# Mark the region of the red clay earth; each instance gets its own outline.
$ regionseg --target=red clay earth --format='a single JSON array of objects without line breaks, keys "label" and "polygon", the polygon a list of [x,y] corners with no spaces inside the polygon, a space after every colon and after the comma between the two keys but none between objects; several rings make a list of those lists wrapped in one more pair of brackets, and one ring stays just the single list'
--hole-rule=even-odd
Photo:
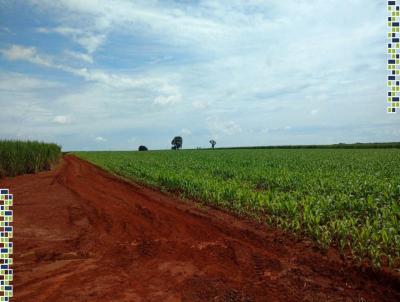
[{"label": "red clay earth", "polygon": [[92,165],[73,156],[65,156],[59,167],[53,171],[0,180],[0,187],[10,188],[15,197],[14,212],[15,241],[14,255],[15,301],[26,302],[55,301],[93,302],[124,301],[160,301],[164,302],[181,301],[232,301],[400,301],[400,277],[394,273],[374,273],[344,264],[334,249],[324,253],[315,248],[310,241],[298,240],[284,232],[213,209],[202,207],[193,202],[186,202],[167,194],[121,180]]}]

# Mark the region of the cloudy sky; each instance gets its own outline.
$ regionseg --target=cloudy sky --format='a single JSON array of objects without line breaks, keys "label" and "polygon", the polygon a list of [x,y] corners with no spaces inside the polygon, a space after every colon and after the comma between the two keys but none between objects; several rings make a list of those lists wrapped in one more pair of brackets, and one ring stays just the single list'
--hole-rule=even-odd
[{"label": "cloudy sky", "polygon": [[345,142],[400,141],[400,115],[386,115],[386,3],[380,0],[301,0],[293,1],[271,0],[190,1],[124,0],[107,1],[99,0],[48,0],[16,1],[0,0],[0,138],[34,139],[57,142],[66,150],[101,150],[136,149],[140,143],[152,149],[169,148],[173,135],[183,135],[184,147],[208,146],[209,139],[215,138],[218,146],[298,144],[319,144]]}]

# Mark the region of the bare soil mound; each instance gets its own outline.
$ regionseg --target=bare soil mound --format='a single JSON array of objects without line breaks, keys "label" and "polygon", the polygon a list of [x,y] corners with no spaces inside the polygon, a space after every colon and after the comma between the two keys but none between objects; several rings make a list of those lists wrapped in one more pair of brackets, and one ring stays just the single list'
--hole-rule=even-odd
[{"label": "bare soil mound", "polygon": [[112,301],[160,301],[164,302],[183,301],[191,302],[202,301],[368,301],[400,301],[399,277],[392,273],[374,273],[345,265],[334,249],[324,253],[315,248],[311,242],[299,240],[281,231],[235,217],[225,213],[186,202],[161,192],[123,181],[88,163],[73,156],[65,156],[59,167],[54,171],[0,180],[0,187],[10,188],[15,197],[14,214],[14,280],[14,292],[16,301],[32,302],[49,301],[99,302]]}]

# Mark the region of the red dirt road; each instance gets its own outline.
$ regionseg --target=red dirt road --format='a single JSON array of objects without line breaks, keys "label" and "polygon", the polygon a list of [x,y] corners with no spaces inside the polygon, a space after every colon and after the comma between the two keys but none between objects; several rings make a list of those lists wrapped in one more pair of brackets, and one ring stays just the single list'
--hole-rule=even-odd
[{"label": "red dirt road", "polygon": [[71,156],[66,156],[58,168],[54,171],[0,180],[0,187],[10,188],[15,197],[14,210],[14,269],[15,301],[23,302],[92,301],[96,302],[121,301],[160,301],[164,302],[183,301],[191,302],[202,301],[247,301],[400,301],[399,276],[384,274],[363,273],[358,269],[344,265],[333,249],[326,256],[307,241],[300,241],[280,231],[243,220],[219,211],[202,207],[190,202],[185,202],[166,194],[121,180],[86,162]]}]

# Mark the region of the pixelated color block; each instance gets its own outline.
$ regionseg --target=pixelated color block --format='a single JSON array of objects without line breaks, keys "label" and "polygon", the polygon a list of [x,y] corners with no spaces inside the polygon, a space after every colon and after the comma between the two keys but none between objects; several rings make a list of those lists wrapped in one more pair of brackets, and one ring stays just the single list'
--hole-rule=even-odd
[{"label": "pixelated color block", "polygon": [[388,49],[387,53],[388,57],[387,64],[388,75],[387,80],[388,80],[387,84],[388,88],[387,101],[388,105],[387,109],[387,113],[397,113],[400,109],[399,101],[400,91],[400,78],[399,71],[400,57],[400,0],[390,0],[387,2],[388,14],[387,20],[388,28],[388,32],[387,36],[388,40]]},{"label": "pixelated color block", "polygon": [[12,257],[13,251],[13,245],[12,241],[13,235],[12,219],[13,215],[12,207],[13,203],[13,195],[6,189],[1,188],[0,191],[0,261],[0,302],[7,301],[11,301],[11,297],[13,296],[13,288],[12,284],[13,278],[13,272],[12,267],[13,261]]}]

